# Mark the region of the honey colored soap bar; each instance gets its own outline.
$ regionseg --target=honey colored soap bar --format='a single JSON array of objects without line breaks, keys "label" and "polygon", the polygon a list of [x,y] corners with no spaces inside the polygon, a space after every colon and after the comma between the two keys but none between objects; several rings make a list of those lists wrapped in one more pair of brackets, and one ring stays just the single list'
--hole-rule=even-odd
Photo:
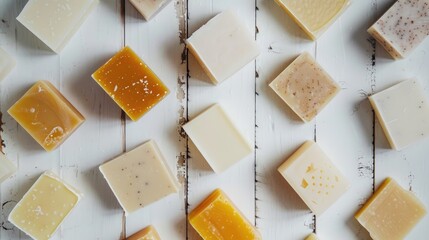
[{"label": "honey colored soap bar", "polygon": [[165,197],[170,194],[178,192],[180,186],[172,173],[168,167],[155,142],[151,140],[128,152],[100,166],[100,170],[104,176],[113,192],[127,215]]},{"label": "honey colored soap bar", "polygon": [[345,10],[349,4],[349,0],[275,0],[278,5],[282,7],[285,12],[305,31],[312,40],[314,40],[320,36],[341,14]]},{"label": "honey colored soap bar", "polygon": [[158,233],[154,227],[153,226],[149,226],[137,232],[131,236],[125,239],[128,240],[161,240],[161,239]]},{"label": "honey colored soap bar", "polygon": [[389,142],[393,149],[400,150],[412,144],[429,136],[429,102],[423,88],[416,79],[411,79],[402,82],[369,97],[370,102]]},{"label": "honey colored soap bar", "polygon": [[305,240],[319,240],[319,239],[316,234],[312,233],[306,237]]},{"label": "honey colored soap bar", "polygon": [[5,51],[1,48],[0,49],[0,81],[4,79],[13,69],[16,65],[16,61]]},{"label": "honey colored soap bar", "polygon": [[260,234],[256,228],[252,225],[236,207],[223,191],[218,189],[212,193],[198,206],[189,214],[189,222],[204,240],[221,240],[225,239],[232,240],[257,240],[262,239]]},{"label": "honey colored soap bar", "polygon": [[41,175],[39,178],[13,209],[10,214],[8,220],[25,233],[34,239],[39,240],[47,240],[51,238],[60,225],[75,207],[82,197],[77,191],[63,181],[53,173],[48,171]]},{"label": "honey colored soap bar", "polygon": [[60,53],[98,3],[98,0],[60,0],[29,0],[22,11],[16,19],[28,29],[56,53]]},{"label": "honey colored soap bar", "polygon": [[38,81],[7,111],[34,139],[47,151],[52,151],[60,145],[83,123],[85,119],[75,107],[48,81]]},{"label": "honey colored soap bar", "polygon": [[93,74],[92,77],[106,92],[125,112],[133,121],[136,121],[151,109],[165,97],[168,95],[169,91],[163,83],[155,74],[137,55],[130,47],[125,47],[113,57]]},{"label": "honey colored soap bar", "polygon": [[269,85],[286,104],[305,122],[311,121],[335,96],[340,90],[340,86],[331,78],[313,58],[309,53],[305,52],[297,58],[279,75]]},{"label": "honey colored soap bar", "polygon": [[349,187],[349,182],[333,164],[329,158],[315,142],[311,141],[306,141],[303,145],[286,160],[278,169],[281,174],[287,181],[307,205],[315,215],[319,216],[324,212],[346,192]]},{"label": "honey colored soap bar", "polygon": [[149,20],[171,2],[171,0],[129,0],[132,5],[138,10],[147,21]]},{"label": "honey colored soap bar", "polygon": [[426,210],[424,206],[413,193],[405,190],[400,186],[391,178],[387,178],[381,185],[374,194],[356,214],[355,217],[363,227],[365,227],[369,232],[372,238],[378,240],[403,240],[406,236],[426,214]]},{"label": "honey colored soap bar", "polygon": [[17,167],[9,160],[8,160],[4,154],[0,152],[0,184],[11,176],[17,171]]},{"label": "honey colored soap bar", "polygon": [[429,25],[428,21],[429,17],[429,0],[398,0],[383,16],[368,29],[368,33],[376,39],[391,56],[395,59],[405,58],[417,47],[424,41],[429,34]]}]

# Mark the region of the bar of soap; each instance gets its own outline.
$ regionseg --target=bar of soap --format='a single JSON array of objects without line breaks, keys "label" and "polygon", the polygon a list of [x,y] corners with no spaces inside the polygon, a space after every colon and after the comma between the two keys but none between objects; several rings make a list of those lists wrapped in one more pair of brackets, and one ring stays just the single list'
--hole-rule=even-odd
[{"label": "bar of soap", "polygon": [[392,178],[387,178],[381,185],[373,195],[356,214],[355,217],[363,227],[367,229],[373,239],[382,240],[397,240],[404,239],[406,236],[418,223],[426,214],[426,210],[424,206],[413,193],[405,190],[400,186]]},{"label": "bar of soap", "polygon": [[129,0],[130,2],[147,21],[148,21],[164,8],[166,6],[172,1],[170,0]]},{"label": "bar of soap", "polygon": [[44,0],[29,0],[22,11],[16,19],[35,35],[50,48],[56,53],[60,53],[80,27],[98,3],[98,0],[78,0],[66,1]]},{"label": "bar of soap", "polygon": [[13,209],[10,214],[8,220],[25,233],[34,239],[41,240],[49,240],[64,220],[72,211],[81,199],[81,194],[62,180],[52,172],[48,171],[41,175],[38,179]]},{"label": "bar of soap", "polygon": [[349,0],[275,0],[278,5],[307,33],[309,37],[313,40],[317,39],[344,11],[348,6],[350,2]]},{"label": "bar of soap", "polygon": [[127,215],[165,197],[170,194],[178,192],[180,186],[165,162],[165,160],[155,142],[151,140],[128,152],[98,167]]},{"label": "bar of soap", "polygon": [[6,157],[3,153],[0,153],[0,183],[4,182],[7,179],[11,176],[17,171],[17,167],[9,160]]},{"label": "bar of soap", "polygon": [[306,240],[319,240],[319,239],[316,234],[312,233],[308,235],[305,239]]},{"label": "bar of soap", "polygon": [[121,108],[134,122],[139,119],[169,94],[169,90],[159,78],[155,74],[138,56],[128,45],[121,50],[94,73],[92,77],[104,90]]},{"label": "bar of soap", "polygon": [[226,113],[219,104],[215,104],[184,125],[183,128],[195,145],[214,171],[219,173],[230,167],[253,152],[253,148],[241,133],[237,129]]},{"label": "bar of soap", "polygon": [[128,240],[161,240],[161,239],[158,233],[154,227],[153,226],[149,226],[135,233],[131,236],[125,239]]},{"label": "bar of soap", "polygon": [[217,189],[209,195],[206,199],[189,214],[189,222],[204,240],[214,239],[243,240],[253,240],[262,239],[260,234],[258,231],[245,217],[222,190]]},{"label": "bar of soap", "polygon": [[398,0],[383,16],[368,29],[368,33],[377,40],[390,55],[395,59],[405,58],[426,39],[429,34],[429,0]]},{"label": "bar of soap", "polygon": [[16,61],[5,51],[1,48],[0,49],[0,81],[6,78],[7,75],[13,70],[16,65]]},{"label": "bar of soap", "polygon": [[349,186],[349,182],[333,164],[328,157],[318,145],[318,144],[312,141],[306,141],[303,145],[288,158],[278,169],[281,174],[298,194],[315,215],[319,216],[324,212],[348,190]]},{"label": "bar of soap", "polygon": [[402,82],[369,97],[370,102],[389,142],[393,149],[400,150],[416,142],[429,136],[429,104],[428,99],[422,87],[417,80],[411,79]]},{"label": "bar of soap", "polygon": [[269,85],[282,100],[305,122],[311,121],[336,95],[340,91],[340,87],[316,61],[309,53],[305,52],[297,58],[279,75]]},{"label": "bar of soap", "polygon": [[7,111],[34,139],[47,151],[52,151],[63,143],[85,120],[81,113],[48,81],[38,81]]},{"label": "bar of soap", "polygon": [[199,29],[193,33],[191,37],[187,39],[187,46],[190,51],[195,57],[211,80],[215,84],[221,83],[231,76],[257,57],[260,52],[254,37],[247,28],[246,24],[239,19],[232,11],[224,11],[214,17]]}]

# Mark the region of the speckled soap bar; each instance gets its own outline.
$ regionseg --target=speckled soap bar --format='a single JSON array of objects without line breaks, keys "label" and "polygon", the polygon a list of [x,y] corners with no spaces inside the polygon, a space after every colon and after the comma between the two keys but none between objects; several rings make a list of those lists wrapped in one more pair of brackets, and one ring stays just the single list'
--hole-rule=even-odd
[{"label": "speckled soap bar", "polygon": [[393,58],[397,59],[407,57],[429,34],[429,0],[398,0],[377,22],[368,29],[368,33],[372,35],[386,50]]}]

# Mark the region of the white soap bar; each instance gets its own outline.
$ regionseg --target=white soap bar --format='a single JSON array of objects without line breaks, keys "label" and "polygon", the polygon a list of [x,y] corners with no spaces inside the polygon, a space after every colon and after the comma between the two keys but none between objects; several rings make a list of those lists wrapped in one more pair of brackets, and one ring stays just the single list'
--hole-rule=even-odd
[{"label": "white soap bar", "polygon": [[6,157],[3,153],[0,153],[0,183],[1,183],[14,174],[17,170],[16,166],[9,160]]},{"label": "white soap bar", "polygon": [[393,149],[400,150],[417,141],[429,136],[429,104],[428,99],[423,89],[416,79],[410,79],[402,82],[369,97],[370,102],[374,110],[388,140]]},{"label": "white soap bar", "polygon": [[217,15],[196,31],[187,40],[187,46],[190,51],[197,59],[213,83],[217,84],[227,79],[258,56],[260,52],[254,37],[247,28],[246,24],[241,21],[232,11],[226,11]]},{"label": "white soap bar", "polygon": [[16,61],[5,51],[1,48],[0,49],[0,81],[4,79],[13,69],[16,65]]},{"label": "white soap bar", "polygon": [[21,23],[56,53],[60,53],[61,51],[76,32],[97,4],[99,0],[60,0],[30,0],[24,8],[17,18],[17,20]]},{"label": "white soap bar", "polygon": [[429,34],[429,0],[398,0],[377,22],[368,29],[368,33],[372,35],[386,50],[395,59],[407,57]]},{"label": "white soap bar", "polygon": [[178,192],[180,186],[168,167],[162,155],[155,142],[151,140],[128,152],[100,166],[100,170],[104,176],[113,192],[127,215],[148,205],[170,194]]},{"label": "white soap bar", "polygon": [[138,10],[147,21],[149,20],[159,12],[172,1],[170,0],[129,0],[132,5]]},{"label": "white soap bar", "polygon": [[333,164],[320,147],[314,141],[307,141],[280,166],[278,170],[287,181],[307,205],[315,215],[319,216],[344,194],[349,187],[349,182]]},{"label": "white soap bar", "polygon": [[237,129],[220,105],[216,104],[209,108],[182,127],[215,172],[222,172],[245,157],[252,153],[253,149],[249,143]]}]

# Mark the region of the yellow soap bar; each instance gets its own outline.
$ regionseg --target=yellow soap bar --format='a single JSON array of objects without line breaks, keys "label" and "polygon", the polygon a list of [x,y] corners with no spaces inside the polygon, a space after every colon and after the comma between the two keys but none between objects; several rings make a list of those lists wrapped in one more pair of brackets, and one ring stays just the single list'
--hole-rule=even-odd
[{"label": "yellow soap bar", "polygon": [[149,226],[135,233],[131,236],[125,239],[128,240],[159,240],[161,239],[158,233],[154,227],[153,226]]},{"label": "yellow soap bar", "polygon": [[416,196],[411,192],[405,190],[400,186],[392,178],[387,178],[381,185],[373,195],[356,214],[355,217],[359,222],[363,226],[368,230],[373,239],[382,240],[397,240],[404,239],[406,236],[413,228],[426,214],[426,210],[424,206]]},{"label": "yellow soap bar", "polygon": [[52,151],[60,145],[83,123],[85,119],[79,111],[48,81],[38,81],[7,111],[34,139],[47,151]]},{"label": "yellow soap bar", "polygon": [[319,239],[316,234],[312,233],[308,235],[305,239],[306,240],[318,240]]},{"label": "yellow soap bar", "polygon": [[190,223],[203,239],[208,240],[226,239],[231,240],[240,240],[247,239],[245,240],[262,239],[258,231],[244,216],[234,205],[221,189],[217,189],[210,195],[198,206],[189,214],[189,219]]},{"label": "yellow soap bar", "polygon": [[125,47],[114,56],[94,73],[93,73],[92,77],[106,92],[124,111],[133,121],[137,121],[139,119],[166,96],[168,95],[169,91],[167,87],[163,83],[155,74],[138,56],[130,47]]}]

